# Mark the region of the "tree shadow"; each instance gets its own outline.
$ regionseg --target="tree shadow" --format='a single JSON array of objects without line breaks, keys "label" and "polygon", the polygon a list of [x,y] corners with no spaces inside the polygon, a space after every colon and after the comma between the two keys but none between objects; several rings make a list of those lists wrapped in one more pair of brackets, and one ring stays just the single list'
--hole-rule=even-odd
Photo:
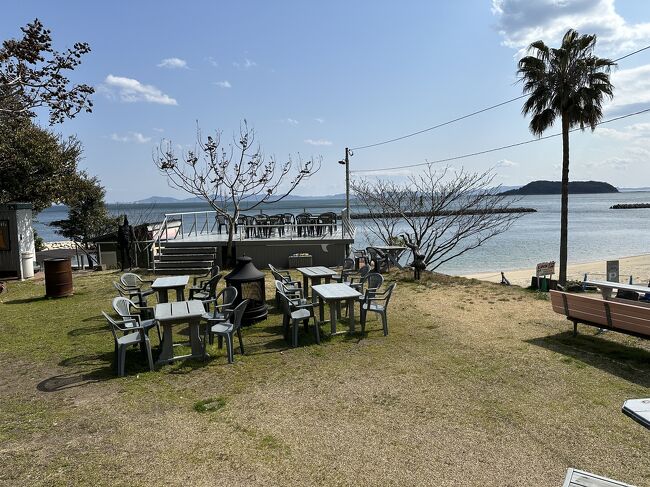
[{"label": "tree shadow", "polygon": [[103,333],[107,333],[109,330],[104,322],[100,324],[95,326],[89,327],[82,327],[73,329],[67,332],[68,336],[75,337]]},{"label": "tree shadow", "polygon": [[606,339],[601,335],[590,335],[580,334],[574,338],[572,331],[565,331],[557,334],[526,340],[526,342],[570,357],[619,377],[625,380],[647,388],[650,387],[650,352],[637,347],[630,346]]}]

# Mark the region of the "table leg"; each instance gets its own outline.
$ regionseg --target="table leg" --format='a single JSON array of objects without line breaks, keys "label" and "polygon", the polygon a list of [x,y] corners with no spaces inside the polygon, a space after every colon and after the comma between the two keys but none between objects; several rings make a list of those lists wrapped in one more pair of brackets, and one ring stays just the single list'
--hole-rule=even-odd
[{"label": "table leg", "polygon": [[306,299],[308,299],[309,295],[309,291],[308,284],[309,284],[308,277],[305,275],[303,275],[303,297]]},{"label": "table leg", "polygon": [[349,331],[354,334],[355,328],[354,312],[355,304],[355,298],[354,300],[353,298],[348,300],[348,304],[349,324]]},{"label": "table leg", "polygon": [[336,302],[332,301],[329,302],[330,312],[331,334],[336,334],[337,315],[336,314]]},{"label": "table leg", "polygon": [[166,363],[173,358],[173,348],[172,325],[169,323],[162,323],[163,331],[163,340],[161,344],[161,351],[156,364]]},{"label": "table leg", "polygon": [[177,288],[176,291],[176,297],[177,301],[185,301],[184,296],[184,287],[182,288]]},{"label": "table leg", "polygon": [[312,302],[315,303],[317,298],[316,294],[313,291],[313,286],[321,283],[321,278],[319,277],[313,277],[312,280]]},{"label": "table leg", "polygon": [[203,348],[205,344],[203,344],[199,333],[200,323],[200,319],[195,319],[189,322],[190,341],[192,353],[192,357],[202,357],[204,352]]},{"label": "table leg", "polygon": [[318,298],[319,302],[319,316],[320,320],[319,321],[320,323],[324,322],[324,302],[321,296]]},{"label": "table leg", "polygon": [[158,292],[158,302],[160,303],[164,303],[168,302],[168,296],[167,289],[159,289]]}]

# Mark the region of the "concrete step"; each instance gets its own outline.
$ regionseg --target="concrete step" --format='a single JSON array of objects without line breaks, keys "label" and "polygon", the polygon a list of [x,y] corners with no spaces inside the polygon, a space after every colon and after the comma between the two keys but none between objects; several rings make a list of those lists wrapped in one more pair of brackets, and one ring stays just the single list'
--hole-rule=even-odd
[{"label": "concrete step", "polygon": [[161,250],[162,254],[172,254],[199,253],[214,254],[218,252],[217,247],[193,246],[187,246],[175,247],[163,246]]},{"label": "concrete step", "polygon": [[156,258],[159,260],[166,261],[213,261],[215,258],[215,254],[198,253],[194,253],[180,254],[181,253],[168,254],[165,252]]},{"label": "concrete step", "polygon": [[189,268],[181,267],[161,268],[160,269],[156,263],[156,270],[150,269],[149,270],[157,275],[199,275],[207,273],[211,268]]},{"label": "concrete step", "polygon": [[189,268],[193,269],[198,268],[205,268],[210,269],[212,265],[213,261],[209,260],[197,260],[191,261],[185,260],[163,261],[156,259],[155,264],[156,268]]},{"label": "concrete step", "polygon": [[185,248],[189,247],[202,248],[208,248],[213,250],[218,248],[223,245],[217,243],[213,244],[205,242],[188,241],[178,240],[171,240],[173,241],[161,242],[161,246],[167,248]]}]

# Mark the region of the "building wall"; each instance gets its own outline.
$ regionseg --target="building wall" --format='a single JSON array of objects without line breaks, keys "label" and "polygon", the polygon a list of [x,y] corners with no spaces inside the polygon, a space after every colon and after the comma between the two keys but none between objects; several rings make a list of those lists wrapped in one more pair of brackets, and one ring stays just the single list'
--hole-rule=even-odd
[{"label": "building wall", "polygon": [[287,268],[289,255],[299,253],[307,253],[312,255],[312,266],[336,266],[341,265],[346,255],[346,244],[343,242],[325,243],[302,241],[290,242],[292,241],[272,243],[268,241],[259,243],[253,242],[236,242],[236,255],[241,256],[246,255],[252,257],[256,267],[261,269],[271,264],[280,268]]},{"label": "building wall", "polygon": [[12,203],[5,205],[0,205],[0,220],[7,220],[9,223],[9,235],[10,249],[7,251],[0,251],[0,275],[22,278],[22,269],[21,252],[29,252],[35,257],[34,238],[32,224],[32,214],[31,205],[22,203]]}]

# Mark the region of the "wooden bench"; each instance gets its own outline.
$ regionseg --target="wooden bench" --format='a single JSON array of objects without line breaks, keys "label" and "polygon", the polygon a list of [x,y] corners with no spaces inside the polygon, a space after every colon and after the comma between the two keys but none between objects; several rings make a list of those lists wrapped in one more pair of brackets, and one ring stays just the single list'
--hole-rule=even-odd
[{"label": "wooden bench", "polygon": [[575,469],[568,468],[563,487],[635,487],[631,485],[624,483]]},{"label": "wooden bench", "polygon": [[636,302],[625,303],[620,300],[613,301],[584,295],[555,291],[550,291],[552,306],[554,311],[567,317],[574,325],[574,336],[577,335],[577,324],[580,323],[643,338],[650,338],[650,308],[643,306],[638,306]]}]

